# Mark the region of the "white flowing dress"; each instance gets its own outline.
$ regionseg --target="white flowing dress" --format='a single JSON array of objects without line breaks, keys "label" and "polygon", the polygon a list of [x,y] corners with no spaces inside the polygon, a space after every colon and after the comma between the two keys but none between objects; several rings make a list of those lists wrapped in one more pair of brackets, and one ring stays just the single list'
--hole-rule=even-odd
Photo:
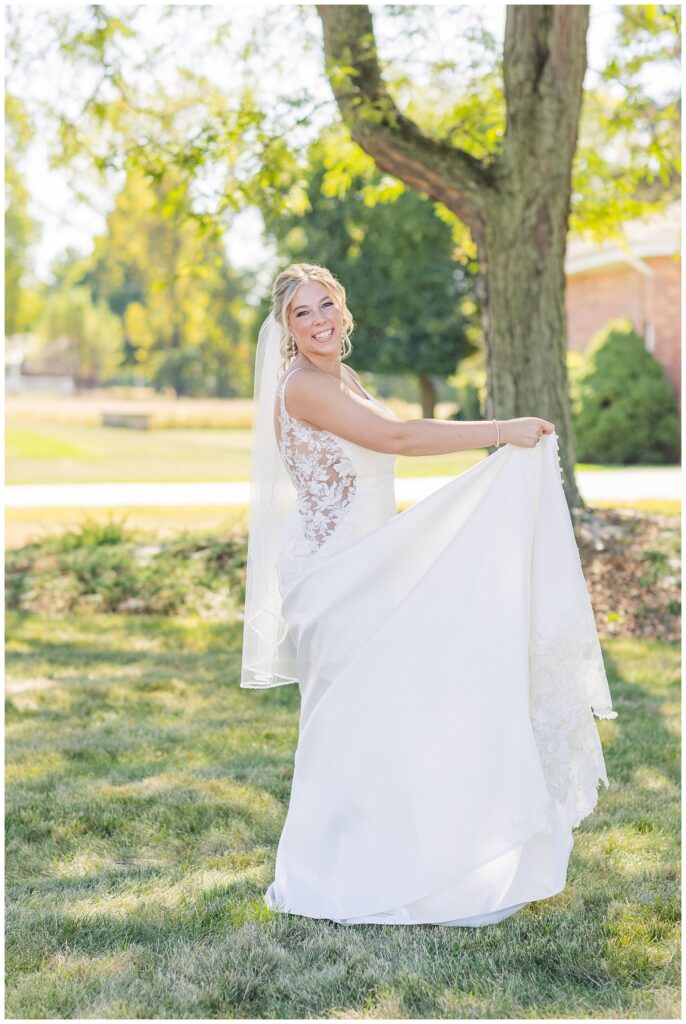
[{"label": "white flowing dress", "polygon": [[530,902],[550,897],[564,889],[575,826],[595,808],[600,780],[609,785],[594,716],[614,718],[596,628],[561,481],[556,435],[544,435],[533,450],[506,445],[403,513],[396,513],[393,455],[371,451],[294,418],[285,407],[286,383],[295,369],[282,378],[277,391],[276,427],[279,449],[298,494],[276,562],[284,615],[296,652],[301,705],[291,796],[265,904],[278,911],[344,923],[483,925],[498,922]]}]

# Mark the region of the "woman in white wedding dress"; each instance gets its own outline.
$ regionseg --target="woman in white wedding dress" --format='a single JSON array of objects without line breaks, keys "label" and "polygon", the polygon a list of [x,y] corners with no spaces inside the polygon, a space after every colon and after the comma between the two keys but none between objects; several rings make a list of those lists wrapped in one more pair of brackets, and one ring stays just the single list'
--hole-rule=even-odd
[{"label": "woman in white wedding dress", "polygon": [[[482,925],[499,922],[528,903],[553,896],[564,888],[574,829],[596,804],[600,780],[609,785],[595,719],[616,717],[562,484],[554,425],[535,416],[502,421],[401,420],[366,391],[343,359],[350,353],[351,318],[342,284],[318,264],[293,264],[275,279],[272,312],[261,329],[256,362],[252,485],[241,686],[253,688],[298,683],[302,700],[290,802],[265,903],[278,911],[345,923]],[[428,455],[502,444],[493,454],[400,514],[395,511],[394,466],[397,454]]]}]

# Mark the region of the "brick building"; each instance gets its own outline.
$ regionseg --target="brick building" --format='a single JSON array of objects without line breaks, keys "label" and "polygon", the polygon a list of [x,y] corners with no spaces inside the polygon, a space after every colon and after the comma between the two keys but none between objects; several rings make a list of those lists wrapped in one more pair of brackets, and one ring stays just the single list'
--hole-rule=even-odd
[{"label": "brick building", "polygon": [[625,224],[626,240],[598,243],[576,238],[569,239],[566,261],[566,297],[569,349],[582,351],[592,336],[612,319],[623,317],[630,319],[638,333],[644,337],[647,348],[665,368],[667,377],[680,405],[681,391],[680,341],[681,335],[680,272],[680,208],[676,204],[664,213],[649,220]]}]

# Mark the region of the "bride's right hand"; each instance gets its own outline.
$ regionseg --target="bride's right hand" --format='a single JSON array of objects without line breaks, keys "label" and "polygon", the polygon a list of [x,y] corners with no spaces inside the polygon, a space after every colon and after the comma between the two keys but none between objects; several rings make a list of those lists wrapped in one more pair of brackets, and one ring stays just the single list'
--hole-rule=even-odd
[{"label": "bride's right hand", "polygon": [[553,433],[555,429],[554,424],[544,419],[536,417],[522,417],[503,421],[499,423],[501,441],[520,447],[531,448],[535,447],[543,434]]}]

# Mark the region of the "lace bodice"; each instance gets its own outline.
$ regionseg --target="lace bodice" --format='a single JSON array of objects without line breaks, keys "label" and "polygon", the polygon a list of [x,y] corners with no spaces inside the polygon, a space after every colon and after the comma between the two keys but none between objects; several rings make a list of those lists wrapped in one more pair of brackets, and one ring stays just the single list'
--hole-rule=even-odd
[{"label": "lace bodice", "polygon": [[[340,550],[379,525],[396,512],[393,482],[395,455],[373,451],[354,444],[327,431],[305,423],[288,412],[285,399],[286,384],[291,375],[304,367],[296,367],[284,376],[277,389],[277,407],[275,411],[275,429],[280,453],[297,493],[296,509],[288,525],[277,563],[282,594],[316,562]],[[363,388],[367,400],[381,404]]]},{"label": "lace bodice", "polygon": [[279,447],[292,480],[297,489],[299,510],[305,535],[318,547],[330,536],[350,506],[356,491],[356,472],[351,460],[342,449],[338,438],[326,431],[310,427],[287,412],[285,401],[285,385],[289,377],[303,367],[297,367],[284,377],[280,389]]}]

